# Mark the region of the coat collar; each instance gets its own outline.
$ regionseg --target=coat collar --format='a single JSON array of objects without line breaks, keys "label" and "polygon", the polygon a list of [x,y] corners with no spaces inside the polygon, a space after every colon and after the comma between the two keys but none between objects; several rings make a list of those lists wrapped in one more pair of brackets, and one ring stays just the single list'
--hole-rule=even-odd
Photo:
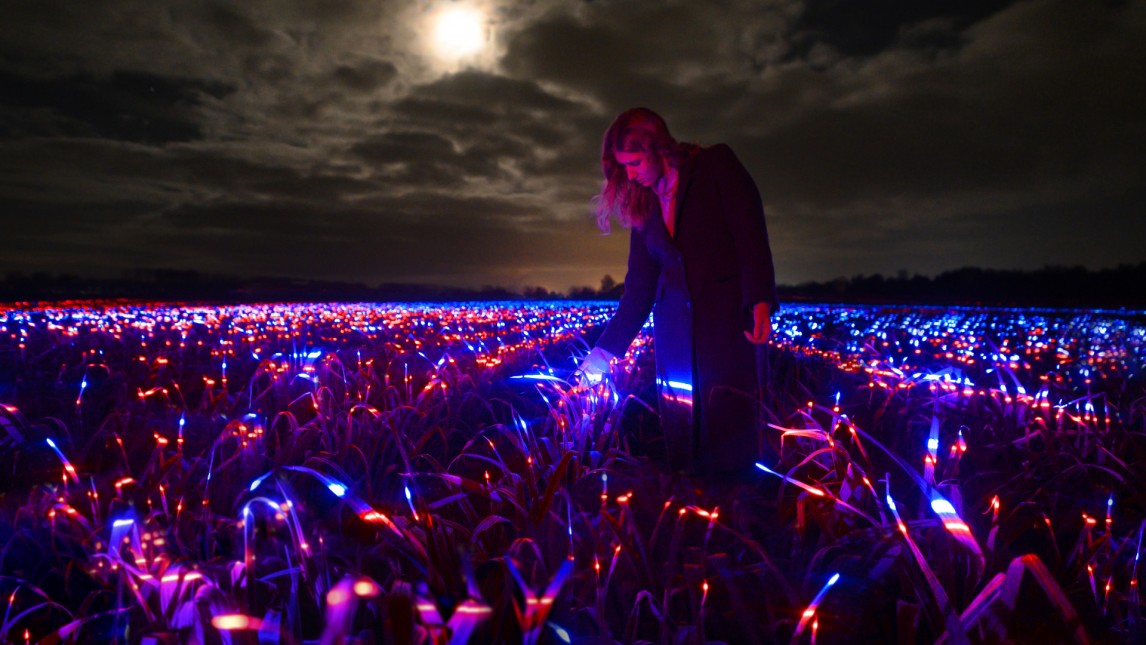
[{"label": "coat collar", "polygon": [[674,207],[674,222],[672,239],[676,242],[676,237],[679,233],[681,229],[681,221],[684,203],[687,198],[687,194],[690,187],[694,172],[696,160],[699,155],[699,149],[690,152],[681,168],[678,169],[678,184],[676,192],[676,199]]}]

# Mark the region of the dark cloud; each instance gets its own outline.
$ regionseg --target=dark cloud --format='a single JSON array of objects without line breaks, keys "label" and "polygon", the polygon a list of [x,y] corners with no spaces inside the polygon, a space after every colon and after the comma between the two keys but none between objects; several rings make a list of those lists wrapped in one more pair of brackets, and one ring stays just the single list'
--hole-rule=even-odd
[{"label": "dark cloud", "polygon": [[[846,0],[807,0],[793,26],[791,40],[793,45],[788,55],[788,59],[807,58],[816,46],[830,46],[845,57],[871,57],[901,43],[920,49],[936,48],[945,49],[958,47],[962,42],[958,31],[1013,4],[1015,0],[933,0],[926,2],[902,2],[895,0],[876,0],[865,2]],[[930,28],[920,30],[914,27],[927,23]]]},{"label": "dark cloud", "polygon": [[354,145],[352,151],[376,168],[377,173],[392,181],[399,181],[405,186],[453,188],[461,185],[468,176],[495,175],[497,168],[492,159],[468,154],[457,149],[454,143],[439,135],[423,132],[396,132],[378,136]]},{"label": "dark cloud", "polygon": [[392,62],[381,60],[365,60],[356,65],[344,64],[336,66],[332,74],[334,80],[353,91],[369,93],[379,89],[394,80],[398,74],[398,70]]},{"label": "dark cloud", "polygon": [[[1066,11],[1064,7],[1050,7],[1043,11],[1027,11],[1022,23],[1036,51],[1015,53],[1007,40],[1014,25],[980,24],[961,53],[939,63],[904,57],[877,68],[873,82],[837,99],[807,107],[800,119],[744,142],[745,155],[771,181],[774,198],[784,202],[802,202],[829,208],[881,198],[946,199],[961,209],[974,195],[1006,205],[1008,192],[1038,203],[1070,186],[1081,191],[1112,183],[1131,186],[1146,173],[1146,166],[1136,152],[1146,146],[1146,95],[1136,91],[1124,73],[1113,71],[1128,65],[1128,60],[1146,60],[1146,45],[1136,39],[1146,25],[1128,28],[1116,21],[1088,25],[1095,17],[1095,10]],[[1087,56],[1081,59],[1071,48],[1084,44]]]},{"label": "dark cloud", "polygon": [[4,129],[9,137],[53,136],[87,138],[104,138],[160,145],[165,143],[190,141],[203,137],[196,110],[204,96],[222,99],[235,90],[225,84],[195,79],[166,78],[157,75],[131,72],[118,72],[106,78],[95,78],[85,75],[62,78],[37,78],[0,71],[0,84],[6,89],[0,96],[0,104],[12,111],[32,110],[54,114],[50,124],[29,120],[9,122]]},{"label": "dark cloud", "polygon": [[666,40],[666,34],[656,32],[635,19],[632,25],[588,24],[569,16],[558,16],[518,33],[509,43],[503,63],[513,76],[540,79],[567,87],[612,105],[662,105],[683,97],[670,80],[648,72],[676,56],[672,42]]},{"label": "dark cloud", "polygon": [[256,49],[272,45],[276,39],[272,30],[258,23],[254,16],[244,14],[242,5],[216,2],[205,4],[197,18],[212,32],[218,35],[223,41]]},{"label": "dark cloud", "polygon": [[[536,200],[540,193],[566,188],[562,181],[575,182],[581,195],[578,211],[583,215],[594,185],[588,172],[595,170],[596,151],[586,143],[595,140],[600,127],[587,104],[546,91],[537,82],[512,79],[490,73],[471,70],[450,75],[413,89],[407,96],[394,102],[379,124],[392,131],[358,144],[353,150],[381,168],[400,165],[404,182],[432,187],[455,179],[457,184],[480,179],[505,194],[517,194]],[[413,128],[407,132],[396,128]]]},{"label": "dark cloud", "polygon": [[519,113],[544,111],[556,116],[573,111],[578,105],[568,100],[562,99],[541,89],[536,82],[518,80],[471,70],[447,76],[439,80],[419,87],[413,94],[417,98],[473,107],[484,107],[494,114]]}]

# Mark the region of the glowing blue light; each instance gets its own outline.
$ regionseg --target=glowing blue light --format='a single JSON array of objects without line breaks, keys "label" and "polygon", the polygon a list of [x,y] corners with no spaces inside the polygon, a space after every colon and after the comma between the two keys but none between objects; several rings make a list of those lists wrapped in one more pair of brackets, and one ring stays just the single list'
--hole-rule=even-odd
[{"label": "glowing blue light", "polygon": [[133,519],[121,519],[113,521],[113,529],[117,529],[124,528],[135,523]]},{"label": "glowing blue light", "polygon": [[929,451],[937,451],[939,446],[939,442],[937,438],[929,438],[927,443],[927,447]]},{"label": "glowing blue light", "polygon": [[775,475],[780,476],[779,473],[772,470],[760,462],[756,462],[755,465],[758,468],[768,473]]},{"label": "glowing blue light", "polygon": [[693,388],[691,384],[679,381],[672,380],[658,379],[658,383],[671,389],[689,392],[692,392]]},{"label": "glowing blue light", "polygon": [[828,587],[832,586],[837,583],[841,575],[837,572],[830,578],[827,584]]},{"label": "glowing blue light", "polygon": [[337,496],[341,498],[346,494],[347,490],[345,486],[339,483],[335,482],[330,482],[328,485],[329,490]]},{"label": "glowing blue light", "polygon": [[58,450],[57,446],[51,438],[47,438],[46,441],[49,446],[54,449]]},{"label": "glowing blue light", "polygon": [[270,476],[271,472],[270,471],[254,480],[249,488],[249,492],[253,492]]},{"label": "glowing blue light", "polygon": [[549,622],[549,626],[554,629],[559,638],[561,638],[563,642],[567,643],[571,643],[571,638],[567,631],[559,626]]},{"label": "glowing blue light", "polygon": [[507,380],[531,380],[550,381],[564,383],[562,379],[557,378],[550,375],[540,374],[529,374],[527,375],[520,375],[511,377]]},{"label": "glowing blue light", "polygon": [[951,503],[945,499],[941,498],[932,499],[931,506],[933,510],[940,515],[957,515],[956,511]]}]

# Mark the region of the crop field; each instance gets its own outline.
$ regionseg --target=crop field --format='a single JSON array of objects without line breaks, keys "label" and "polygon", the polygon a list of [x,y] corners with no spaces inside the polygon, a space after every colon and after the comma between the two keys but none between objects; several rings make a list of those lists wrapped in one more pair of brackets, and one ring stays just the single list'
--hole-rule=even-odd
[{"label": "crop field", "polygon": [[504,303],[195,306],[70,304],[54,308],[0,310],[0,643],[529,643],[1142,642],[1146,637],[1138,575],[1146,517],[1146,314],[1121,312],[784,305],[761,357],[767,385],[758,395],[760,456],[756,481],[708,481],[663,468],[650,327],[600,385],[580,385],[571,374],[617,305],[609,302],[508,302]]}]

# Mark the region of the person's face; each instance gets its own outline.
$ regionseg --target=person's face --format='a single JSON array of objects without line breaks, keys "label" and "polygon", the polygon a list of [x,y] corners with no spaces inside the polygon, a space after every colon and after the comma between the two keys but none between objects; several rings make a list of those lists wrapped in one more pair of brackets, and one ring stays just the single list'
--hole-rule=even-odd
[{"label": "person's face", "polygon": [[660,164],[656,162],[651,154],[639,151],[635,152],[616,151],[614,155],[616,162],[624,168],[628,181],[634,181],[647,188],[653,187],[663,174]]}]

